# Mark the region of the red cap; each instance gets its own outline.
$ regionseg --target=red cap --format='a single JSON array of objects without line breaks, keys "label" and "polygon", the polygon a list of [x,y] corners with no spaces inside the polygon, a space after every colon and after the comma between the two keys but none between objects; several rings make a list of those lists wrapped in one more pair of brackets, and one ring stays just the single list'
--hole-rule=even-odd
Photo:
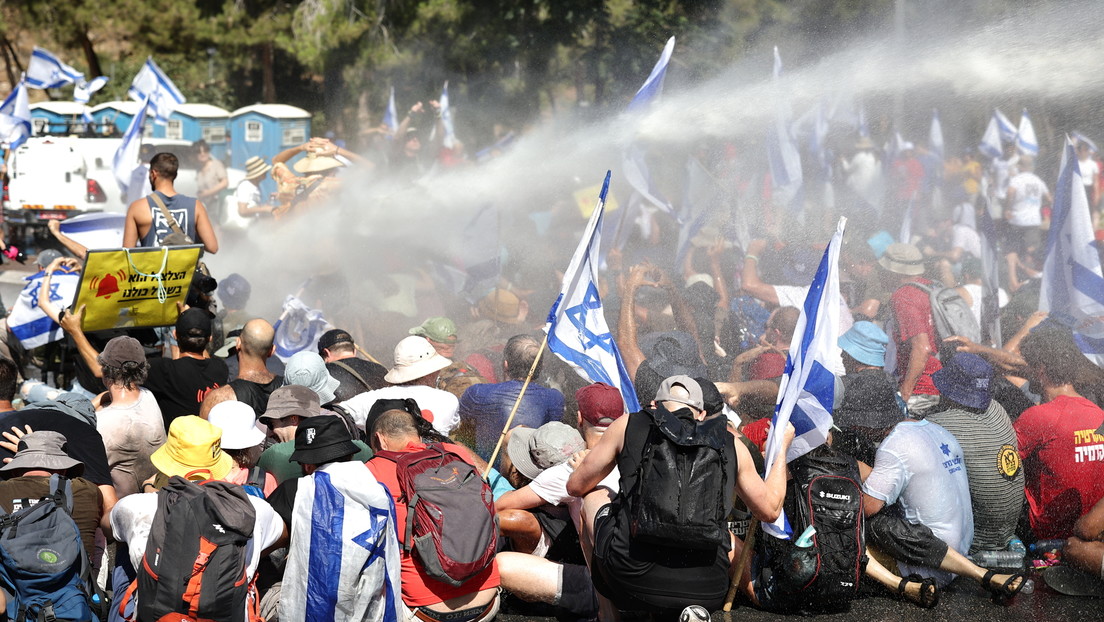
[{"label": "red cap", "polygon": [[596,427],[606,427],[625,413],[625,405],[618,389],[601,382],[589,385],[578,390],[575,395],[579,410],[584,420]]}]

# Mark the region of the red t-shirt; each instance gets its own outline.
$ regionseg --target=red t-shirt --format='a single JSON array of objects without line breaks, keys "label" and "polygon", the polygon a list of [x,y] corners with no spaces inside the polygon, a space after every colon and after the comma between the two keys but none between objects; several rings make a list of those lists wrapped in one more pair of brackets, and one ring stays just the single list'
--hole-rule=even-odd
[{"label": "red t-shirt", "polygon": [[[929,341],[930,353],[922,374],[918,379],[913,390],[913,394],[928,395],[939,395],[930,375],[942,368],[936,355],[938,348],[928,292],[916,287],[905,285],[895,290],[890,299],[890,303],[895,325],[893,337],[896,347],[896,379],[903,379],[907,371],[911,350],[909,340],[916,335],[926,332]],[[918,282],[930,286],[932,281],[922,278],[916,278]]]},{"label": "red t-shirt", "polygon": [[1050,402],[1027,409],[1014,423],[1025,474],[1026,494],[1031,526],[1035,536],[1041,539],[1065,538],[1073,535],[1073,524],[1104,496],[1104,437],[1095,433],[1104,420],[1104,411],[1085,398],[1060,396]]},{"label": "red t-shirt", "polygon": [[749,380],[765,380],[779,378],[784,374],[786,361],[786,355],[778,352],[768,351],[760,354],[754,359],[750,365],[748,376]]},{"label": "red t-shirt", "polygon": [[[500,579],[496,561],[485,570],[460,586],[453,586],[436,580],[427,575],[421,565],[415,563],[412,553],[407,553],[404,546],[401,558],[401,587],[403,600],[408,607],[412,608],[439,603],[453,598],[500,586]],[[391,494],[395,501],[396,521],[400,546],[404,544],[407,506],[399,501],[401,493],[396,470],[396,462],[376,456],[366,463],[369,469]],[[464,447],[448,443],[443,446],[465,457],[467,461],[472,462],[470,451]],[[417,451],[426,448],[425,443],[409,443],[403,452]]]}]

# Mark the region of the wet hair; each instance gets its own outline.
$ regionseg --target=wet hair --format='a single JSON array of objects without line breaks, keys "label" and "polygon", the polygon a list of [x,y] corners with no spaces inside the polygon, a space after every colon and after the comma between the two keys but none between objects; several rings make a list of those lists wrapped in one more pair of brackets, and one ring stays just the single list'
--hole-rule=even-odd
[{"label": "wet hair", "polygon": [[396,439],[414,437],[420,437],[415,418],[411,413],[400,409],[392,409],[385,412],[378,417],[372,426],[371,435],[379,434],[387,438]]},{"label": "wet hair", "polygon": [[139,362],[128,361],[119,366],[108,365],[103,362],[102,355],[97,358],[101,366],[102,376],[105,386],[110,386],[116,384],[122,384],[127,390],[137,388],[145,382],[148,375],[149,363],[145,361]]},{"label": "wet hair", "polygon": [[205,350],[209,342],[208,337],[202,336],[192,336],[180,337],[178,334],[178,346],[180,351],[184,352],[200,354]]},{"label": "wet hair", "polygon": [[14,397],[17,391],[18,377],[19,375],[18,368],[14,362],[6,358],[0,358],[0,400],[11,401]]},{"label": "wet hair", "polygon": [[[507,375],[514,380],[524,380],[528,375],[540,350],[540,343],[530,335],[524,334],[511,337],[507,342],[503,351]],[[542,365],[539,361],[533,371],[534,378],[540,375]]]},{"label": "wet hair", "polygon": [[150,169],[156,172],[158,176],[170,180],[175,180],[179,166],[178,158],[174,154],[166,152],[156,153],[150,161]]},{"label": "wet hair", "polygon": [[1051,322],[1047,322],[1032,330],[1023,340],[1020,345],[1020,352],[1029,367],[1035,372],[1040,367],[1044,368],[1048,381],[1053,385],[1057,386],[1074,383],[1078,378],[1080,369],[1087,360],[1078,348],[1072,337],[1072,333],[1066,328]]}]

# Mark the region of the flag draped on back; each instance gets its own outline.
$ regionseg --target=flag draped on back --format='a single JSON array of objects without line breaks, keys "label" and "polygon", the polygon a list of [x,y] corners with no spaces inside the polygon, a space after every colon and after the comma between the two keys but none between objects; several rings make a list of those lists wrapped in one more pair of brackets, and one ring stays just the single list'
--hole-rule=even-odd
[{"label": "flag draped on back", "polygon": [[[840,298],[838,269],[840,248],[847,218],[841,218],[815,275],[801,311],[790,346],[770,432],[765,447],[765,473],[769,473],[776,460],[780,458],[792,461],[825,442],[832,419],[836,377],[835,362],[839,356],[839,328]],[[774,524],[764,524],[764,530],[776,537],[785,538],[789,536],[788,522],[783,514]],[[791,422],[795,428],[795,436],[786,456],[780,456],[782,433]]]},{"label": "flag draped on back", "polygon": [[388,103],[383,118],[383,123],[390,131],[392,135],[398,130],[400,123],[398,119],[396,109],[394,88],[393,85],[390,89]]},{"label": "flag draped on back", "polygon": [[150,57],[133,80],[128,90],[128,94],[133,100],[141,102],[148,99],[156,123],[165,124],[176,106],[186,102],[185,98],[175,85]]},{"label": "flag draped on back", "polygon": [[1039,305],[1040,311],[1048,311],[1051,317],[1071,327],[1083,352],[1099,365],[1104,365],[1104,278],[1098,253],[1095,247],[1088,202],[1073,144],[1067,139],[1055,194],[1042,278]]},{"label": "flag draped on back", "polygon": [[605,319],[597,287],[597,272],[601,238],[601,226],[611,174],[607,172],[597,203],[578,246],[567,269],[560,294],[550,310],[546,327],[549,349],[570,365],[583,377],[593,382],[602,382],[618,388],[630,413],[641,410],[633,385]]},{"label": "flag draped on back", "polygon": [[[64,333],[60,326],[46,315],[38,305],[38,298],[45,276],[44,270],[24,278],[25,284],[7,318],[8,327],[12,333],[21,343],[28,350],[41,345],[63,339]],[[67,308],[74,300],[80,279],[80,272],[55,271],[51,279],[49,297],[50,301],[60,308]]]},{"label": "flag draped on back", "polygon": [[283,311],[280,317],[274,325],[275,335],[274,341],[275,355],[285,362],[298,352],[305,350],[315,350],[320,336],[330,327],[319,309],[311,309],[295,295],[289,295],[283,305]]},{"label": "flag draped on back", "polygon": [[393,501],[387,490],[377,482],[363,462],[328,463],[312,474],[300,479],[292,516],[290,545],[280,600],[280,619],[308,622],[396,622],[401,619],[401,553],[398,541]]},{"label": "flag draped on back", "polygon": [[113,158],[113,174],[124,196],[128,194],[128,190],[132,182],[133,173],[139,163],[142,134],[149,106],[149,98],[143,100],[142,104],[130,123]]},{"label": "flag draped on back", "polygon": [[1034,128],[1026,109],[1024,109],[1022,113],[1020,124],[1016,137],[1016,144],[1018,149],[1023,153],[1033,156],[1037,156],[1039,152],[1039,147]]},{"label": "flag draped on back", "polygon": [[9,149],[16,149],[32,135],[32,119],[29,107],[29,102],[25,83],[22,79],[0,105],[0,142],[7,143]]}]

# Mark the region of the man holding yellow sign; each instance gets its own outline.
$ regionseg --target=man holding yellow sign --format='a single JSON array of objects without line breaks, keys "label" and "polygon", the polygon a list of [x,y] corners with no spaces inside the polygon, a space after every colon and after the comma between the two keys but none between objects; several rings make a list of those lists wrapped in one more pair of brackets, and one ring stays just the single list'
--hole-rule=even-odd
[{"label": "man holding yellow sign", "polygon": [[85,307],[82,329],[86,332],[116,328],[167,326],[174,324],[178,314],[176,302],[185,302],[200,255],[201,245],[183,246],[89,251],[73,308]]}]

